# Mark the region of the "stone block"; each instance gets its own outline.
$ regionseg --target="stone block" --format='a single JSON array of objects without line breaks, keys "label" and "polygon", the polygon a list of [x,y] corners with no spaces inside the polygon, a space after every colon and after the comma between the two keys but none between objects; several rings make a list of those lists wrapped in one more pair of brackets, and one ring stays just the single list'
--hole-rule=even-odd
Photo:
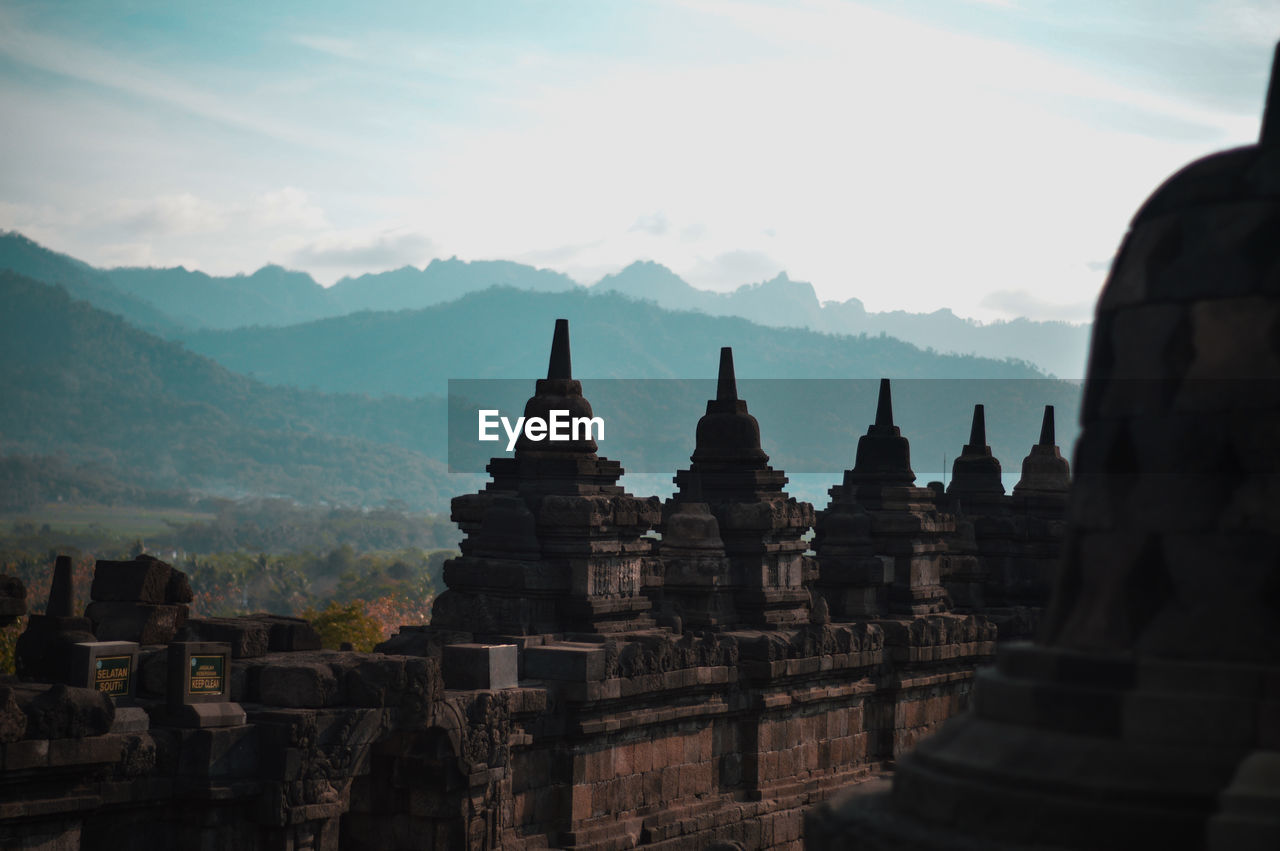
[{"label": "stone block", "polygon": [[79,738],[103,735],[109,731],[114,718],[115,706],[107,696],[94,690],[57,684],[51,686],[31,685],[14,686],[13,691],[27,718],[25,737],[46,739]]},{"label": "stone block", "polygon": [[185,618],[185,606],[113,601],[100,602],[94,601],[87,606],[86,615],[93,624],[93,632],[100,641],[131,641],[145,645],[164,644],[172,640]]},{"label": "stone block", "polygon": [[219,703],[187,704],[174,710],[166,717],[166,721],[174,726],[203,728],[240,726],[245,724],[246,714],[240,704],[229,702]]},{"label": "stone block", "polygon": [[405,689],[407,680],[404,658],[396,657],[378,657],[362,660],[345,672],[343,685],[350,706],[377,707],[397,705]]},{"label": "stone block", "polygon": [[167,599],[166,593],[171,577],[171,565],[149,556],[141,555],[130,561],[116,561],[100,560],[96,562],[90,596],[93,601],[165,603]]},{"label": "stone block", "polygon": [[259,685],[259,697],[264,705],[304,708],[317,708],[333,705],[339,694],[339,685],[330,667],[322,662],[302,662],[304,663],[273,665],[261,679]]},{"label": "stone block", "polygon": [[518,683],[517,676],[518,659],[517,648],[514,644],[491,645],[479,644],[455,644],[444,647],[442,665],[445,687],[451,689],[489,689],[496,690],[516,687]]},{"label": "stone block", "polygon": [[170,577],[165,589],[165,602],[173,604],[190,604],[193,600],[193,593],[189,578],[185,572],[177,569],[171,569]]},{"label": "stone block", "polygon": [[164,697],[167,689],[167,647],[140,649],[136,685],[137,693],[149,697]]},{"label": "stone block", "polygon": [[253,618],[193,618],[187,620],[177,637],[182,641],[207,642],[223,642],[229,645],[233,659],[257,658],[268,653],[270,641],[270,626]]},{"label": "stone block", "polygon": [[50,740],[42,738],[10,742],[0,745],[0,749],[3,753],[3,768],[6,772],[26,770],[47,767],[49,760]]},{"label": "stone block", "polygon": [[[179,775],[230,780],[257,775],[263,770],[261,755],[263,751],[260,732],[258,726],[239,723],[208,723],[213,715],[234,715],[238,708],[234,703],[192,705],[194,710],[206,716],[200,729],[184,733],[181,761],[178,768]],[[243,718],[243,709],[238,714]]]},{"label": "stone block", "polygon": [[23,738],[27,727],[27,718],[25,713],[19,705],[13,689],[7,686],[0,686],[0,744],[19,741]]},{"label": "stone block", "polygon": [[529,648],[525,651],[525,671],[528,678],[576,682],[588,682],[601,680],[604,675],[606,659],[604,647],[595,644],[566,642]]},{"label": "stone block", "polygon": [[50,683],[66,681],[70,672],[71,657],[75,643],[95,640],[91,621],[87,618],[30,614],[26,628],[18,638],[16,645],[17,673],[25,680]]},{"label": "stone block", "polygon": [[117,705],[110,732],[114,734],[144,732],[150,728],[150,720],[148,714],[143,708],[137,706]]},{"label": "stone block", "polygon": [[321,638],[309,621],[304,619],[264,613],[256,613],[250,616],[252,620],[265,624],[269,630],[269,639],[268,648],[269,652],[293,652],[319,650],[322,646]]}]

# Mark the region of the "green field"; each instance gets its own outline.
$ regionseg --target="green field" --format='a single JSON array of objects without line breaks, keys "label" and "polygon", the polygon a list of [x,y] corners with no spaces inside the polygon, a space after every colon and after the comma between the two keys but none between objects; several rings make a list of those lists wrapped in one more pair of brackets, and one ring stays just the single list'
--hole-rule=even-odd
[{"label": "green field", "polygon": [[77,505],[50,503],[35,509],[14,513],[0,514],[0,523],[11,528],[18,524],[30,524],[38,529],[47,524],[51,531],[74,533],[96,528],[124,537],[145,537],[170,531],[174,525],[215,520],[215,515],[211,513],[172,508],[151,508],[120,506]]}]

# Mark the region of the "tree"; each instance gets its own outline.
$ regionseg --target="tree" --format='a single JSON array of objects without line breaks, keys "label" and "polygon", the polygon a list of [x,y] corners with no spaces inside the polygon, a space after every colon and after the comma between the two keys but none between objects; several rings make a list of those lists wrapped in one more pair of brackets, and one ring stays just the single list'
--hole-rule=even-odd
[{"label": "tree", "polygon": [[355,600],[345,604],[332,600],[320,613],[310,608],[301,616],[310,621],[319,634],[324,648],[339,649],[344,642],[349,642],[356,651],[369,652],[384,638],[380,624],[366,613],[364,600]]}]

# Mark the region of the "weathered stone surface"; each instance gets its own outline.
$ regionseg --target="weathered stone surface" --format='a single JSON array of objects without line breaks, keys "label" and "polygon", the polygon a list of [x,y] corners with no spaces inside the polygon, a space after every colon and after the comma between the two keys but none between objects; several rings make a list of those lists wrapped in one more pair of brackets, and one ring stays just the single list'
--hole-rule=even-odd
[{"label": "weathered stone surface", "polygon": [[0,744],[18,741],[24,738],[27,727],[27,719],[25,713],[19,704],[14,689],[10,686],[0,685]]},{"label": "weathered stone surface", "polygon": [[442,658],[442,670],[446,688],[459,689],[503,689],[516,687],[518,678],[517,647],[513,644],[493,645],[462,643],[445,646]]},{"label": "weathered stone surface", "polygon": [[164,698],[167,686],[167,647],[153,647],[141,647],[139,652],[137,688],[139,695],[151,698]]},{"label": "weathered stone surface", "polygon": [[95,601],[86,606],[86,616],[93,624],[93,631],[99,640],[110,641],[132,641],[145,645],[163,644],[172,640],[186,618],[186,606],[132,602],[103,602]]},{"label": "weathered stone surface", "polygon": [[240,659],[261,657],[270,649],[270,626],[266,623],[253,618],[188,618],[175,638],[180,641],[226,642],[230,645],[233,658]]},{"label": "weathered stone surface", "polygon": [[543,679],[585,682],[604,678],[607,652],[604,646],[588,644],[559,643],[529,648],[525,651],[524,668],[526,676],[531,679]]},{"label": "weathered stone surface", "polygon": [[164,599],[166,603],[183,604],[190,604],[194,598],[189,578],[186,573],[173,567],[170,573],[169,579],[166,586]]},{"label": "weathered stone surface", "polygon": [[266,625],[269,631],[268,651],[273,653],[317,650],[321,649],[322,643],[320,635],[306,619],[263,613],[256,613],[247,617],[253,620]]},{"label": "weathered stone surface", "polygon": [[16,646],[17,674],[24,680],[49,683],[66,682],[70,674],[71,657],[74,645],[80,642],[96,640],[88,618],[30,614],[28,618],[26,629],[19,637]]},{"label": "weathered stone surface", "polygon": [[109,732],[115,713],[115,706],[108,697],[94,690],[57,684],[49,686],[18,685],[13,687],[13,692],[27,719],[25,737],[29,739],[61,739],[103,735]]},{"label": "weathered stone surface", "polygon": [[100,560],[96,563],[91,595],[93,601],[165,603],[172,570],[170,565],[153,557],[143,554],[130,561],[118,561]]}]

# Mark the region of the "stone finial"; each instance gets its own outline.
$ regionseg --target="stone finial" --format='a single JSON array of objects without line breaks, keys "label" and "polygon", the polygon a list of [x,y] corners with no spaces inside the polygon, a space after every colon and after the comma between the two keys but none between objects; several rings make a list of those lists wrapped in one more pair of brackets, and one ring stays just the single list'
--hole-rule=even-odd
[{"label": "stone finial", "polygon": [[1046,405],[1044,412],[1039,440],[1037,445],[1046,446],[1051,446],[1056,444],[1055,430],[1054,405]]},{"label": "stone finial", "polygon": [[556,319],[547,375],[547,380],[560,379],[572,379],[571,359],[568,320],[563,318]]},{"label": "stone finial", "polygon": [[[534,395],[527,400],[524,411],[525,419],[538,418],[548,422],[553,411],[563,411],[570,419],[582,417],[590,418],[594,415],[591,406],[582,394],[581,383],[572,377],[568,319],[556,319],[548,367],[547,377],[536,381]],[[517,457],[531,454],[595,454],[599,447],[590,432],[580,439],[553,442],[532,440],[523,432],[517,440],[515,451]]]},{"label": "stone finial", "polygon": [[882,378],[880,384],[874,428],[880,430],[896,429],[894,425],[890,385],[890,379]]},{"label": "stone finial", "polygon": [[915,473],[911,470],[909,443],[893,420],[890,380],[884,377],[880,382],[875,422],[859,440],[853,469],[846,472],[846,484],[909,486],[915,481]]},{"label": "stone finial", "polygon": [[1064,498],[1070,485],[1070,464],[1062,455],[1056,443],[1054,406],[1046,404],[1044,412],[1039,439],[1023,462],[1021,478],[1014,488],[1014,494],[1051,494]]},{"label": "stone finial", "polygon": [[999,460],[994,457],[987,442],[985,426],[985,409],[983,404],[975,404],[973,413],[969,443],[965,445],[961,454],[953,462],[951,482],[946,493],[969,496],[982,495],[1001,495],[1005,493],[1001,478],[1002,471]]},{"label": "stone finial", "polygon": [[699,420],[696,430],[696,448],[692,459],[695,471],[701,472],[706,464],[746,465],[761,468],[767,464],[768,457],[761,448],[761,441],[758,421],[749,413],[746,401],[738,397],[731,347],[721,347],[716,397],[707,401],[706,414]]},{"label": "stone finial", "polygon": [[985,413],[983,404],[976,404],[974,407],[969,445],[975,447],[982,447],[987,445],[985,426]]},{"label": "stone finial", "polygon": [[734,401],[738,399],[732,352],[732,347],[725,346],[721,348],[717,388],[717,401]]},{"label": "stone finial", "polygon": [[48,600],[45,611],[46,615],[57,617],[74,617],[74,591],[72,571],[72,561],[69,555],[60,555],[56,558]]}]

